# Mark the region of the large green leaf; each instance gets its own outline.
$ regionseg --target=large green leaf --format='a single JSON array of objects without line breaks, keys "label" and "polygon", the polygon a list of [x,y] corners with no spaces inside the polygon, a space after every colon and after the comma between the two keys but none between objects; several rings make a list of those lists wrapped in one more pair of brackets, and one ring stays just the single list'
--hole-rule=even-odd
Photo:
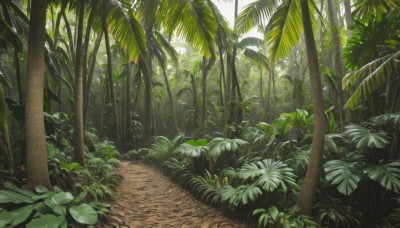
[{"label": "large green leaf", "polygon": [[52,196],[50,199],[53,200],[56,205],[60,205],[61,206],[66,204],[72,201],[74,198],[72,194],[68,192],[61,192]]},{"label": "large green leaf", "polygon": [[164,27],[169,35],[175,34],[181,37],[189,43],[196,49],[199,50],[202,55],[208,58],[214,56],[214,46],[213,42],[217,32],[218,26],[212,11],[207,5],[205,1],[199,0],[160,0],[160,5],[158,18],[168,18],[168,20],[161,20]]},{"label": "large green leaf", "polygon": [[66,228],[65,219],[65,217],[63,216],[59,216],[59,217],[49,214],[48,214],[32,220],[31,222],[27,224],[26,228],[36,228],[40,227],[55,228],[63,227],[63,223],[64,224]]},{"label": "large green leaf", "polygon": [[32,199],[32,197],[26,195],[11,191],[5,190],[0,190],[0,203],[32,203],[36,201]]},{"label": "large green leaf", "polygon": [[303,32],[303,28],[301,12],[300,8],[299,1],[295,0],[285,0],[277,9],[270,19],[265,32],[265,38],[271,58],[274,62],[287,55],[292,47],[299,42],[301,33]]},{"label": "large green leaf", "polygon": [[270,159],[265,159],[265,160],[247,164],[243,165],[239,170],[238,174],[239,178],[246,180],[248,179],[255,180],[254,183],[270,193],[278,189],[282,189],[285,193],[288,190],[287,185],[289,185],[293,188],[299,188],[294,179],[296,176],[291,169],[285,164],[279,161],[274,161]]},{"label": "large green leaf", "polygon": [[236,139],[218,138],[214,138],[213,140],[209,142],[208,146],[210,149],[208,156],[210,158],[214,161],[215,161],[220,157],[222,153],[229,152],[234,152],[238,150],[239,146],[247,144],[247,142],[241,139]]},{"label": "large green leaf", "polygon": [[188,157],[200,157],[202,153],[203,154],[206,154],[208,151],[209,150],[207,146],[198,146],[192,145],[188,143],[183,143],[178,147],[176,151]]},{"label": "large green leaf", "polygon": [[222,188],[221,195],[221,200],[224,202],[228,201],[229,203],[230,204],[234,206],[238,206],[240,203],[244,205],[248,203],[250,201],[255,201],[258,197],[262,195],[262,191],[258,186],[252,185],[240,185],[239,187],[235,188],[230,185],[226,185]]},{"label": "large green leaf", "polygon": [[79,223],[83,224],[92,225],[96,223],[98,219],[98,216],[96,212],[90,205],[86,204],[82,204],[80,205],[71,207],[69,210],[69,211],[71,215],[74,219],[76,221]]},{"label": "large green leaf", "polygon": [[363,163],[359,162],[348,162],[337,160],[333,160],[326,162],[323,166],[325,173],[325,178],[332,183],[330,184],[336,185],[339,192],[346,195],[350,195],[358,186],[358,182],[359,183],[363,176],[362,167],[363,169]]},{"label": "large green leaf", "polygon": [[366,173],[369,178],[377,182],[384,187],[389,190],[391,190],[399,194],[400,192],[400,162],[392,162],[394,163],[387,164],[383,164],[370,167],[364,169],[364,173]]},{"label": "large green leaf", "polygon": [[9,224],[9,227],[14,227],[20,224],[28,219],[32,213],[33,210],[35,209],[36,205],[28,205],[17,209],[13,211],[7,212],[0,212],[0,221],[11,220],[13,221]]},{"label": "large green leaf", "polygon": [[345,130],[348,135],[352,138],[352,142],[357,144],[357,148],[363,149],[368,148],[383,148],[387,146],[390,142],[386,132],[382,131],[373,131],[366,128],[362,126],[355,124],[351,124],[346,126],[345,125]]}]

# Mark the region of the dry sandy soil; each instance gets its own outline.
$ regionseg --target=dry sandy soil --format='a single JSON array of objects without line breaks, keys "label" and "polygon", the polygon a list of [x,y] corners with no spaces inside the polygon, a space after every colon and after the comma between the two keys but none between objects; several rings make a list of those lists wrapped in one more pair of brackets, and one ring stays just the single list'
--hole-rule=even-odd
[{"label": "dry sandy soil", "polygon": [[192,228],[196,227],[205,228],[248,227],[250,226],[234,220],[224,216],[222,212],[203,204],[195,199],[192,195],[182,189],[158,171],[151,167],[139,163],[123,161],[118,169],[119,173],[124,176],[124,180],[115,193],[115,201],[112,206],[114,211],[107,224],[99,225],[102,227],[129,227],[133,228],[168,227],[183,227]]}]

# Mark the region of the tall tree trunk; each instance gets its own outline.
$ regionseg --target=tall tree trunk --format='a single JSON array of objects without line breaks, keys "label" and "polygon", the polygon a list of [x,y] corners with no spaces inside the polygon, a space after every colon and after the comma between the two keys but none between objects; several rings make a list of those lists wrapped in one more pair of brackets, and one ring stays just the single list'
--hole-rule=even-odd
[{"label": "tall tree trunk", "polygon": [[35,186],[40,185],[51,188],[48,170],[46,145],[43,109],[44,74],[45,33],[46,17],[46,0],[32,0],[32,10],[29,25],[28,53],[27,56],[27,74],[25,106],[25,133],[26,137],[27,165],[28,170],[27,177],[28,180],[27,187],[32,190]]},{"label": "tall tree trunk", "polygon": [[59,36],[59,30],[60,24],[62,17],[64,11],[65,11],[67,5],[68,4],[63,2],[61,6],[60,12],[58,14],[56,19],[56,23],[54,33],[54,40],[53,38],[54,48],[56,49],[58,44]]},{"label": "tall tree trunk", "polygon": [[[195,78],[193,74],[194,73],[190,73],[192,87],[193,99],[194,110],[193,121],[193,128],[197,127],[198,125],[198,114],[197,97],[197,90]],[[192,128],[191,130],[193,130]]]},{"label": "tall tree trunk", "polygon": [[71,27],[68,19],[64,10],[63,12],[60,12],[63,14],[63,18],[65,23],[65,27],[66,29],[69,42],[69,46],[68,44],[70,56],[72,61],[70,62],[75,63],[75,56],[74,39],[72,33]]},{"label": "tall tree trunk", "polygon": [[219,85],[220,91],[220,105],[225,108],[225,113],[227,109],[225,103],[226,105],[226,86],[225,71],[223,55],[223,53],[221,45],[218,45],[219,52],[220,70],[220,81]]},{"label": "tall tree trunk", "polygon": [[[152,60],[151,45],[149,41],[147,44],[148,45],[147,50],[149,50],[148,56],[147,57],[146,62],[143,62],[144,70],[145,71],[144,78],[144,120],[145,141],[146,145],[150,140],[154,133],[154,125],[153,110],[152,87],[153,67]],[[150,41],[152,39],[153,29],[153,25],[149,25],[146,29],[145,34],[146,32],[146,40]]]},{"label": "tall tree trunk", "polygon": [[16,74],[17,86],[19,98],[20,104],[23,104],[24,102],[24,95],[22,85],[21,70],[20,66],[20,62],[17,50],[14,49],[14,61],[16,70]]},{"label": "tall tree trunk", "polygon": [[324,112],[324,106],[320,72],[317,53],[310,15],[308,0],[300,0],[302,15],[304,30],[308,64],[310,72],[311,86],[312,97],[314,116],[313,138],[311,147],[311,152],[309,164],[305,178],[299,195],[297,199],[297,204],[300,208],[302,214],[311,215],[315,199],[316,191],[319,181],[322,165],[322,160],[324,147],[324,143],[326,131],[326,124]]},{"label": "tall tree trunk", "polygon": [[264,110],[266,113],[265,106],[265,101],[263,91],[263,72],[261,62],[260,63],[259,69],[260,73],[260,92],[259,90],[260,95],[259,104],[260,102],[259,107],[259,114],[261,114],[261,110]]},{"label": "tall tree trunk", "polygon": [[91,85],[93,80],[95,67],[97,58],[97,54],[101,43],[103,32],[101,32],[96,39],[94,47],[92,53],[92,57],[91,62],[88,73],[87,78],[86,88],[84,91],[84,111],[84,126],[86,126],[88,115],[88,110],[89,106],[90,98]]},{"label": "tall tree trunk", "polygon": [[328,5],[329,17],[332,33],[333,34],[332,39],[334,47],[334,55],[335,61],[334,63],[337,81],[337,101],[339,113],[340,121],[341,126],[344,121],[344,108],[343,110],[344,98],[342,88],[342,80],[345,74],[345,69],[343,64],[342,55],[342,47],[340,39],[340,32],[336,8],[336,4],[335,0],[328,0]]},{"label": "tall tree trunk", "polygon": [[125,132],[124,137],[125,135],[124,142],[124,146],[126,145],[130,137],[129,132],[130,134],[131,122],[131,77],[131,63],[129,57],[129,53],[127,51],[127,66],[126,85],[126,95],[125,93],[126,101],[125,120],[124,126],[125,128]]},{"label": "tall tree trunk", "polygon": [[119,128],[118,123],[119,125],[118,116],[116,98],[116,94],[115,90],[113,74],[112,57],[111,48],[109,38],[108,30],[108,26],[106,23],[105,18],[103,18],[103,30],[105,38],[106,49],[107,55],[107,60],[108,78],[109,88],[111,99],[113,114],[113,125],[114,123],[113,130],[113,135],[112,139],[116,141],[117,145],[118,144],[120,143],[119,139]]},{"label": "tall tree trunk", "polygon": [[213,63],[213,59],[208,60],[204,57],[203,56],[202,69],[201,68],[202,76],[202,100],[203,98],[202,105],[202,114],[201,119],[203,125],[207,118],[207,76],[211,68]]},{"label": "tall tree trunk", "polygon": [[343,2],[345,10],[345,17],[346,25],[348,36],[349,38],[352,34],[352,32],[349,28],[354,22],[352,15],[351,4],[351,0],[343,0]]},{"label": "tall tree trunk", "polygon": [[167,92],[171,106],[173,121],[174,121],[175,129],[178,131],[180,131],[179,125],[177,117],[176,108],[174,100],[172,94],[168,80],[165,69],[163,64],[161,64],[162,69],[165,83],[167,91]]},{"label": "tall tree trunk", "polygon": [[78,20],[78,30],[76,46],[75,80],[74,93],[74,138],[73,142],[74,146],[74,161],[82,165],[86,164],[85,163],[84,150],[84,136],[83,113],[83,86],[82,51],[83,27],[84,20],[84,16],[85,0],[80,0]]}]

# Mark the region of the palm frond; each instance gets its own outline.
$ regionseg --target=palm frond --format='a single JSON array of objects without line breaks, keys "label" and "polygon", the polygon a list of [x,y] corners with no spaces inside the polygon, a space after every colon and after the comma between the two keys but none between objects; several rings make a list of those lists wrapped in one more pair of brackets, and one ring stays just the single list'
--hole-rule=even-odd
[{"label": "palm frond", "polygon": [[353,12],[354,17],[359,18],[362,20],[368,20],[373,17],[380,18],[382,17],[382,14],[387,13],[392,8],[400,8],[400,2],[396,0],[358,0],[354,5],[355,9]]},{"label": "palm frond", "polygon": [[103,18],[105,18],[111,33],[124,51],[128,51],[130,58],[136,62],[138,61],[140,56],[146,54],[146,48],[144,32],[142,27],[138,21],[134,16],[132,10],[128,10],[130,5],[126,1],[116,0],[104,0],[100,1],[95,1],[91,6],[97,8],[93,11],[95,15],[93,21],[93,28],[97,31],[101,31],[102,27],[102,22]]},{"label": "palm frond", "polygon": [[275,61],[287,55],[292,47],[299,42],[303,30],[302,17],[300,8],[299,1],[293,0],[286,0],[279,6],[277,10],[272,16],[266,28],[265,39],[267,43],[268,49],[272,60]]},{"label": "palm frond", "polygon": [[273,0],[269,1],[261,0],[257,0],[247,5],[244,9],[236,19],[235,23],[236,27],[235,28],[238,33],[242,34],[247,32],[255,26],[258,25],[265,27],[265,22],[269,20],[275,11],[275,10],[282,1],[280,0]]},{"label": "palm frond", "polygon": [[247,48],[244,52],[244,56],[249,59],[253,62],[258,66],[262,66],[266,69],[271,72],[271,66],[269,61],[267,57],[261,53],[258,52]]},{"label": "palm frond", "polygon": [[206,5],[204,1],[198,0],[161,0],[160,13],[160,18],[167,18],[169,19],[162,22],[168,34],[171,35],[174,33],[188,42],[204,56],[210,58],[214,53],[213,41],[217,31],[217,24],[210,8]]},{"label": "palm frond", "polygon": [[260,47],[263,43],[264,41],[262,39],[255,37],[245,37],[238,42],[237,46],[239,49],[243,49],[247,47],[252,46]]},{"label": "palm frond", "polygon": [[358,70],[345,76],[343,79],[343,88],[346,89],[358,82],[360,78],[364,78],[360,84],[359,84],[354,92],[348,100],[345,105],[346,108],[354,108],[357,104],[361,96],[369,96],[381,86],[386,80],[387,74],[391,70],[392,66],[390,63],[400,56],[400,51],[389,54],[375,60],[367,64]]},{"label": "palm frond", "polygon": [[171,58],[175,65],[178,65],[179,61],[178,58],[178,54],[175,49],[166,39],[160,32],[155,31],[154,33],[154,37],[157,41],[159,45],[165,52]]}]

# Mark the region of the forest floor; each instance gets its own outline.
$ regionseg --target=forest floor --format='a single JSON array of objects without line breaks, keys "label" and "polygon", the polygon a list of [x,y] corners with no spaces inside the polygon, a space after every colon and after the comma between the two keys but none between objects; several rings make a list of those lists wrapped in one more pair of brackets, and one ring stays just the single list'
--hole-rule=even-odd
[{"label": "forest floor", "polygon": [[195,228],[193,227],[208,228],[243,227],[249,227],[249,225],[244,224],[239,221],[235,221],[224,216],[222,212],[203,204],[190,194],[174,183],[161,173],[153,168],[140,163],[123,161],[118,169],[118,173],[124,176],[123,182],[117,189],[115,193],[115,202],[112,204],[113,212],[106,226],[104,223],[101,227],[128,227],[132,228],[159,227],[180,227]]}]

